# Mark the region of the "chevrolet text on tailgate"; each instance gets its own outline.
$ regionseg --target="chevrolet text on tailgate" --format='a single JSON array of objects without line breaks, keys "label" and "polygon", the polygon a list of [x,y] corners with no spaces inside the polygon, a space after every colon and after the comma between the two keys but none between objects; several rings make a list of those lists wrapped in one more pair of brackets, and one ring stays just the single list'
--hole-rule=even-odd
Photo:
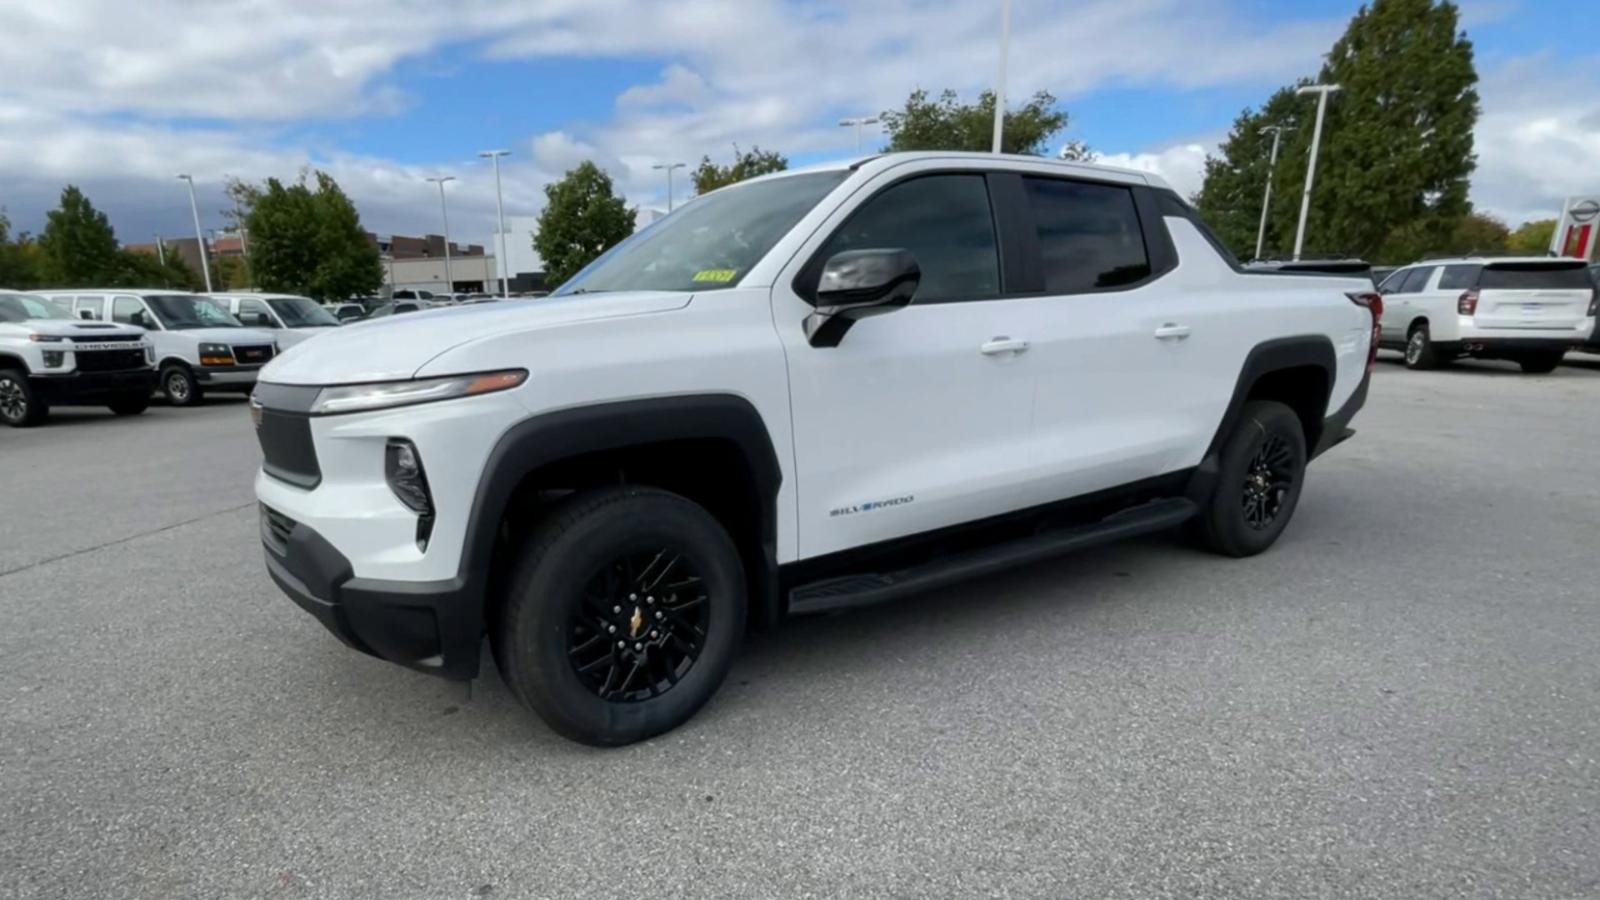
[{"label": "chevrolet text on tailgate", "polygon": [[456,680],[476,677],[483,636],[510,688],[557,732],[580,742],[614,746],[650,737],[687,721],[716,691],[744,634],[794,615],[879,602],[1116,539],[1182,525],[1214,552],[1242,558],[1268,549],[1284,530],[1303,491],[1307,462],[1344,438],[1366,395],[1382,304],[1365,276],[1244,271],[1170,188],[1144,173],[989,154],[923,153],[879,156],[758,178],[704,195],[609,251],[545,301],[436,310],[336,329],[275,360],[262,372],[252,403],[265,460],[256,482],[267,570],[286,594],[356,650]]}]

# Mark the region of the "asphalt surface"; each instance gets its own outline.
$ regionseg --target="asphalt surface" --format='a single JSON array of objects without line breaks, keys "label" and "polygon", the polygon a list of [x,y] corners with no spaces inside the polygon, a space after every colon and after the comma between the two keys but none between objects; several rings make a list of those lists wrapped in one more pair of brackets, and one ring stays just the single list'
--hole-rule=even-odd
[{"label": "asphalt surface", "polygon": [[45,429],[0,432],[0,897],[831,897],[1600,897],[1600,357],[1542,378],[1490,363],[1421,374],[1382,364],[1356,437],[1315,464],[1294,524],[1270,554],[1241,562],[1209,557],[1158,536],[867,611],[796,622],[747,646],[722,693],[687,727],[638,747],[598,752],[559,740],[519,707],[490,670],[472,691],[350,652],[276,591],[262,571],[249,481],[257,458],[243,403],[225,398],[196,411],[155,408],[139,420],[63,410]]}]

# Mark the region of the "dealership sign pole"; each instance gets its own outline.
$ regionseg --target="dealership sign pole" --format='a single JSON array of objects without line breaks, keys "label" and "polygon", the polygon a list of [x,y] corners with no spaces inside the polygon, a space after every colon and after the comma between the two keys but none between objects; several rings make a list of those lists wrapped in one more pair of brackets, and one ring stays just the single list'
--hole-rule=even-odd
[{"label": "dealership sign pole", "polygon": [[1595,253],[1600,242],[1600,194],[1568,197],[1553,234],[1549,251],[1551,256],[1563,256],[1594,261],[1600,254]]}]

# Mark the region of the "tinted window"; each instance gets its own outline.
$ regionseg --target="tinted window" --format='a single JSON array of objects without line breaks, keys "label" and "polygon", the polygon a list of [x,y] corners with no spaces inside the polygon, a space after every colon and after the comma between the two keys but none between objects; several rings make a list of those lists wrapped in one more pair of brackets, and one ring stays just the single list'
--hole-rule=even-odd
[{"label": "tinted window", "polygon": [[150,327],[150,323],[141,301],[133,297],[118,297],[114,299],[112,315],[113,321],[125,324],[137,325],[143,327]]},{"label": "tinted window", "polygon": [[1485,289],[1528,290],[1579,290],[1591,288],[1591,282],[1582,263],[1560,266],[1545,264],[1531,263],[1527,264],[1498,264],[1485,267],[1477,287]]},{"label": "tinted window", "polygon": [[1381,283],[1379,287],[1380,291],[1384,293],[1399,293],[1405,281],[1411,270],[1407,269],[1400,269],[1387,276]]},{"label": "tinted window", "polygon": [[848,249],[903,248],[912,252],[923,274],[913,302],[919,303],[988,298],[999,294],[999,258],[986,184],[981,173],[923,176],[893,185],[868,200],[832,235],[816,257],[822,261]]},{"label": "tinted window", "polygon": [[1438,284],[1438,290],[1464,290],[1473,288],[1477,286],[1478,276],[1483,267],[1476,265],[1445,265]]},{"label": "tinted window", "polygon": [[1413,269],[1408,273],[1405,281],[1398,293],[1417,293],[1423,291],[1432,274],[1437,267],[1428,266]]},{"label": "tinted window", "polygon": [[1046,291],[1050,293],[1076,293],[1129,284],[1147,278],[1151,271],[1132,192],[1124,187],[1045,178],[1023,178],[1025,189],[1037,230]]}]

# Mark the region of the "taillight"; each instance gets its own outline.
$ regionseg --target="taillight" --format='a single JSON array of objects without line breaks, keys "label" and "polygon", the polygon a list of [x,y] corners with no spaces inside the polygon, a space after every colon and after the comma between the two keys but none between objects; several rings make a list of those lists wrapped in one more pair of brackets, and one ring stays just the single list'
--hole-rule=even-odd
[{"label": "taillight", "polygon": [[1467,316],[1471,316],[1475,315],[1479,299],[1479,292],[1475,289],[1464,291],[1459,297],[1457,306],[1459,315]]},{"label": "taillight", "polygon": [[1381,319],[1383,312],[1383,300],[1380,294],[1373,292],[1354,292],[1346,294],[1350,300],[1359,306],[1365,307],[1371,315],[1371,330],[1367,368],[1370,373],[1375,366],[1377,353],[1381,337]]},{"label": "taillight", "polygon": [[1590,303],[1587,312],[1587,316],[1591,317],[1595,317],[1600,314],[1600,286],[1592,291]]}]

